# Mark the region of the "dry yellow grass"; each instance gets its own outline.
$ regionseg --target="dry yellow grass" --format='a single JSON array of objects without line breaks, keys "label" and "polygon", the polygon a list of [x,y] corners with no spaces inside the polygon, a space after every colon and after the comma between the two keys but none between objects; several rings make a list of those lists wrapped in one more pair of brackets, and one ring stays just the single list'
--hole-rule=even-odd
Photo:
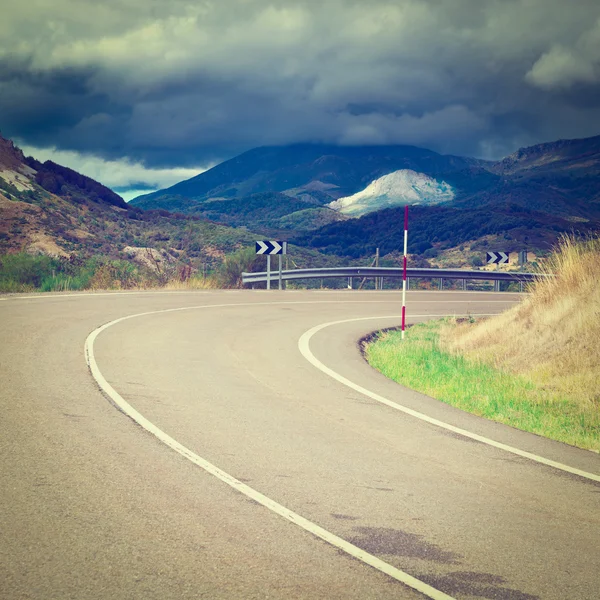
[{"label": "dry yellow grass", "polygon": [[545,264],[545,273],[554,273],[557,277],[541,278],[531,287],[531,295],[516,307],[496,317],[474,324],[467,323],[445,327],[440,334],[440,345],[443,350],[511,372],[526,376],[538,386],[566,399],[577,402],[584,413],[597,413],[600,409],[600,235],[582,240],[565,236],[550,259]]},{"label": "dry yellow grass", "polygon": [[174,279],[168,282],[164,287],[164,289],[171,290],[190,290],[211,289],[215,289],[219,287],[214,276],[209,276],[204,278],[198,277],[190,278],[184,281]]}]

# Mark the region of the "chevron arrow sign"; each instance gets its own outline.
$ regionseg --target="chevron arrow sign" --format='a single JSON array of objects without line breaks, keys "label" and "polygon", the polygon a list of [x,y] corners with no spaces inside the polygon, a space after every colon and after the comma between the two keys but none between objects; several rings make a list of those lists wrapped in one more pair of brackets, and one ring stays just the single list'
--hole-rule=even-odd
[{"label": "chevron arrow sign", "polygon": [[269,241],[265,240],[263,241],[256,241],[256,254],[275,255],[283,254],[287,254],[287,242],[279,241]]},{"label": "chevron arrow sign", "polygon": [[509,257],[508,253],[504,252],[486,252],[486,260],[487,264],[501,264],[509,262]]}]

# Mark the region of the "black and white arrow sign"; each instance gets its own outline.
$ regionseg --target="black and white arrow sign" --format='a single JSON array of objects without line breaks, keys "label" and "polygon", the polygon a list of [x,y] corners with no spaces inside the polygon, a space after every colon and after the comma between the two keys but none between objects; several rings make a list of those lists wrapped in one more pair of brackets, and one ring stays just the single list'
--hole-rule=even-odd
[{"label": "black and white arrow sign", "polygon": [[509,262],[509,257],[508,253],[504,252],[487,252],[486,256],[486,260],[487,264],[501,264]]},{"label": "black and white arrow sign", "polygon": [[256,241],[256,254],[275,255],[283,254],[287,254],[287,242],[279,241],[269,241],[266,240],[262,241]]}]

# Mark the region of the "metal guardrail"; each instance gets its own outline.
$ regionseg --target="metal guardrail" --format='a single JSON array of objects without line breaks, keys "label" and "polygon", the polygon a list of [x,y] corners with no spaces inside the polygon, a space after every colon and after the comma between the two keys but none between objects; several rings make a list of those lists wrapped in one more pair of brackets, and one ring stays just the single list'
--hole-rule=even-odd
[{"label": "metal guardrail", "polygon": [[[449,269],[407,268],[407,277],[413,278],[473,280],[530,282],[541,276],[533,273]],[[336,267],[334,268],[319,268],[286,270],[282,271],[282,280],[287,281],[303,279],[321,279],[341,277],[350,278],[358,277],[399,278],[403,278],[403,268],[373,267]],[[242,273],[242,280],[244,284],[261,283],[267,281],[267,272],[256,272],[254,273]],[[270,276],[271,283],[277,282],[279,278],[279,271],[271,271]]]}]

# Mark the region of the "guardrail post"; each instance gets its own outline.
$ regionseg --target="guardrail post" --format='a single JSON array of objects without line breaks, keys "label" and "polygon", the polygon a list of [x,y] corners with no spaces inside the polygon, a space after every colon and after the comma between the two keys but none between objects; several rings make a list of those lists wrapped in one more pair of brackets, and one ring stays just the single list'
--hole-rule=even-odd
[{"label": "guardrail post", "polygon": [[440,278],[439,281],[439,290],[443,290],[443,278]]},{"label": "guardrail post", "polygon": [[352,277],[348,277],[348,289],[352,290],[353,288],[353,282]]},{"label": "guardrail post", "polygon": [[279,265],[278,284],[278,289],[282,291],[282,255],[280,254],[278,255],[279,261]]},{"label": "guardrail post", "polygon": [[463,291],[466,291],[467,287],[467,281],[468,280],[464,279],[462,281],[463,286],[462,284]]}]

